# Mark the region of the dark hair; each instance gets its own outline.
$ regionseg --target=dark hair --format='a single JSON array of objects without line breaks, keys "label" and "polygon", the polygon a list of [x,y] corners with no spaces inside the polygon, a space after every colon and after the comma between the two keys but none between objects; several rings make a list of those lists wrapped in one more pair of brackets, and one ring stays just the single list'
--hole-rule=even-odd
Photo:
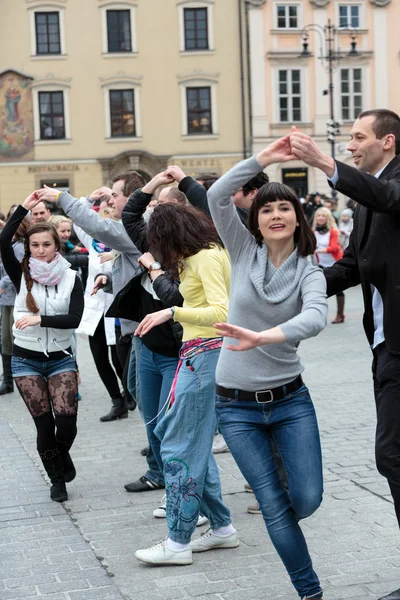
[{"label": "dark hair", "polygon": [[122,180],[124,183],[122,192],[125,197],[130,197],[133,192],[145,185],[145,181],[141,174],[136,171],[132,170],[128,170],[119,174],[112,179],[110,183],[115,183]]},{"label": "dark hair", "polygon": [[372,125],[372,127],[377,139],[381,139],[386,135],[393,134],[395,137],[395,153],[400,155],[400,117],[395,112],[385,109],[375,109],[362,112],[357,118],[360,119],[370,116],[374,116],[375,120]]},{"label": "dark hair", "polygon": [[27,290],[26,305],[29,311],[35,314],[39,313],[39,308],[38,308],[31,292],[33,284],[33,280],[30,274],[29,263],[29,259],[31,255],[29,245],[30,238],[33,234],[45,232],[49,232],[52,236],[56,246],[56,251],[60,253],[61,243],[55,227],[51,224],[46,222],[34,223],[27,231],[24,241],[24,255],[21,262],[23,274],[24,276]]},{"label": "dark hair", "polygon": [[148,222],[147,239],[151,253],[159,260],[164,269],[175,275],[182,269],[182,261],[196,254],[203,249],[209,249],[214,245],[223,246],[212,221],[208,215],[190,205],[170,204],[164,203],[155,207]]},{"label": "dark hair", "polygon": [[306,219],[299,198],[291,188],[280,183],[272,182],[264,185],[255,196],[249,212],[248,227],[250,231],[254,236],[258,244],[261,245],[263,240],[258,223],[259,210],[266,204],[280,200],[285,200],[290,202],[294,207],[298,224],[294,234],[294,239],[299,255],[304,257],[314,254],[316,247],[316,240],[311,228]]},{"label": "dark hair", "polygon": [[17,230],[14,235],[13,240],[16,242],[23,242],[26,236],[27,232],[31,225],[31,220],[29,217],[25,217],[20,223]]},{"label": "dark hair", "polygon": [[165,189],[169,190],[167,192],[167,197],[169,201],[175,200],[179,203],[178,204],[186,205],[188,201],[186,195],[175,186],[171,186]]},{"label": "dark hair", "polygon": [[[16,204],[12,204],[9,209],[9,210],[7,214],[7,220],[8,220],[15,210],[18,205]],[[5,217],[2,217],[2,219],[3,221]]]},{"label": "dark hair", "polygon": [[203,187],[208,191],[209,189],[219,178],[220,177],[217,176],[213,177],[209,177],[203,181]]},{"label": "dark hair", "polygon": [[251,191],[260,189],[269,182],[269,178],[267,174],[263,172],[259,172],[256,176],[249,180],[246,184],[242,186],[244,196],[248,195]]}]

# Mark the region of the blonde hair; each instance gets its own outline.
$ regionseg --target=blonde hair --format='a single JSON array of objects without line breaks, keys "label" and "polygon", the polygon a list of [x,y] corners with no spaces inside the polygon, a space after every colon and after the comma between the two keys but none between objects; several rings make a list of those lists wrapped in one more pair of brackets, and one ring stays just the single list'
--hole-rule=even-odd
[{"label": "blonde hair", "polygon": [[56,229],[63,223],[69,223],[71,226],[73,221],[69,218],[63,215],[52,215],[48,220],[49,223],[53,224]]},{"label": "blonde hair", "polygon": [[317,219],[318,215],[322,215],[321,214],[325,216],[327,220],[327,224],[326,225],[328,229],[328,230],[333,229],[337,229],[336,221],[335,220],[331,212],[328,208],[322,207],[317,209],[314,215],[313,225],[313,229],[315,232],[317,225]]},{"label": "blonde hair", "polygon": [[106,207],[102,209],[98,213],[100,217],[104,219],[107,218],[114,220],[112,216],[112,213],[113,211],[111,207]]}]

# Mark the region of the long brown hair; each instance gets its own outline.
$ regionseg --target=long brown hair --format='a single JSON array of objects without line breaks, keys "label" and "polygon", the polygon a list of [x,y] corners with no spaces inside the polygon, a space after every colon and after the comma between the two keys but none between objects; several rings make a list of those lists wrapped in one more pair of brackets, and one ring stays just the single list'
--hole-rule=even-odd
[{"label": "long brown hair", "polygon": [[16,232],[14,235],[13,240],[15,242],[19,242],[23,243],[26,236],[26,234],[31,225],[31,220],[29,217],[25,217],[20,223]]},{"label": "long brown hair", "polygon": [[151,252],[162,265],[163,269],[175,274],[182,270],[184,260],[198,253],[203,249],[210,249],[213,245],[223,246],[212,221],[204,212],[189,205],[164,203],[155,207],[150,217],[147,232],[147,239]]},{"label": "long brown hair", "polygon": [[37,306],[31,291],[33,286],[33,280],[30,274],[29,263],[29,259],[31,255],[29,245],[30,238],[33,234],[45,232],[49,232],[53,238],[56,246],[56,252],[60,252],[61,245],[59,237],[55,228],[52,224],[44,222],[46,223],[38,223],[34,224],[27,230],[24,242],[24,250],[25,250],[23,258],[21,262],[23,275],[25,280],[27,290],[26,305],[29,311],[35,314],[39,313],[39,308]]}]

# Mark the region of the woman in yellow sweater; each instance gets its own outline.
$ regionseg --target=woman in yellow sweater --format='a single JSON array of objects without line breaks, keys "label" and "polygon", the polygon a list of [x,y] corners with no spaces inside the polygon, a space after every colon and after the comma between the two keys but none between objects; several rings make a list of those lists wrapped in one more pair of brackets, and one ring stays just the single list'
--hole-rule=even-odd
[{"label": "woman in yellow sweater", "polygon": [[[216,338],[213,323],[227,318],[230,280],[230,261],[210,218],[202,212],[190,206],[164,204],[155,208],[149,220],[147,239],[152,252],[165,270],[172,271],[178,266],[181,283],[179,288],[184,300],[183,306],[164,309],[146,316],[134,334],[142,336],[155,326],[170,320],[179,321],[183,328],[183,341],[177,373],[171,391],[170,408],[155,429],[155,434],[160,438],[166,488],[168,535],[166,540],[150,548],[139,550],[135,553],[136,558],[149,564],[192,564],[192,552],[200,552],[215,548],[232,548],[238,546],[237,534],[231,523],[230,512],[222,502],[219,473],[211,450],[216,421],[215,412],[215,370],[222,342],[222,338]],[[195,529],[200,511],[209,519],[211,529],[192,543],[191,537]]]}]

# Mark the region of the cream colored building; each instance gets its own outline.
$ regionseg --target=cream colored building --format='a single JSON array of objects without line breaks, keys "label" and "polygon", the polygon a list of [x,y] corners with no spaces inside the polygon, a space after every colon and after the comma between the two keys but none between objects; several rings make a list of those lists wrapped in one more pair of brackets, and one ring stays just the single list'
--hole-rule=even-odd
[{"label": "cream colored building", "polygon": [[[278,137],[289,131],[292,125],[313,136],[327,154],[331,154],[331,147],[327,138],[327,123],[330,117],[328,61],[321,61],[320,55],[327,56],[327,27],[329,20],[335,27],[334,33],[333,60],[333,105],[335,121],[341,122],[341,133],[335,136],[335,155],[337,159],[352,164],[350,155],[346,150],[351,125],[361,110],[385,107],[400,113],[400,0],[248,0],[248,23],[250,47],[252,150],[256,152]],[[301,196],[307,191],[331,194],[326,179],[320,171],[306,167],[301,161],[273,166],[268,171],[272,178],[293,185]],[[355,53],[349,54],[352,42],[356,42]],[[304,42],[308,43],[306,56],[302,56]],[[302,39],[306,31],[309,39]]]},{"label": "cream colored building", "polygon": [[11,203],[23,200],[27,194],[44,183],[70,189],[74,195],[83,195],[106,183],[119,172],[133,167],[149,178],[172,163],[180,164],[188,173],[213,172],[221,173],[242,158],[247,141],[246,125],[245,58],[241,55],[242,23],[238,1],[228,0],[1,0],[0,5],[0,209],[6,209]]}]

